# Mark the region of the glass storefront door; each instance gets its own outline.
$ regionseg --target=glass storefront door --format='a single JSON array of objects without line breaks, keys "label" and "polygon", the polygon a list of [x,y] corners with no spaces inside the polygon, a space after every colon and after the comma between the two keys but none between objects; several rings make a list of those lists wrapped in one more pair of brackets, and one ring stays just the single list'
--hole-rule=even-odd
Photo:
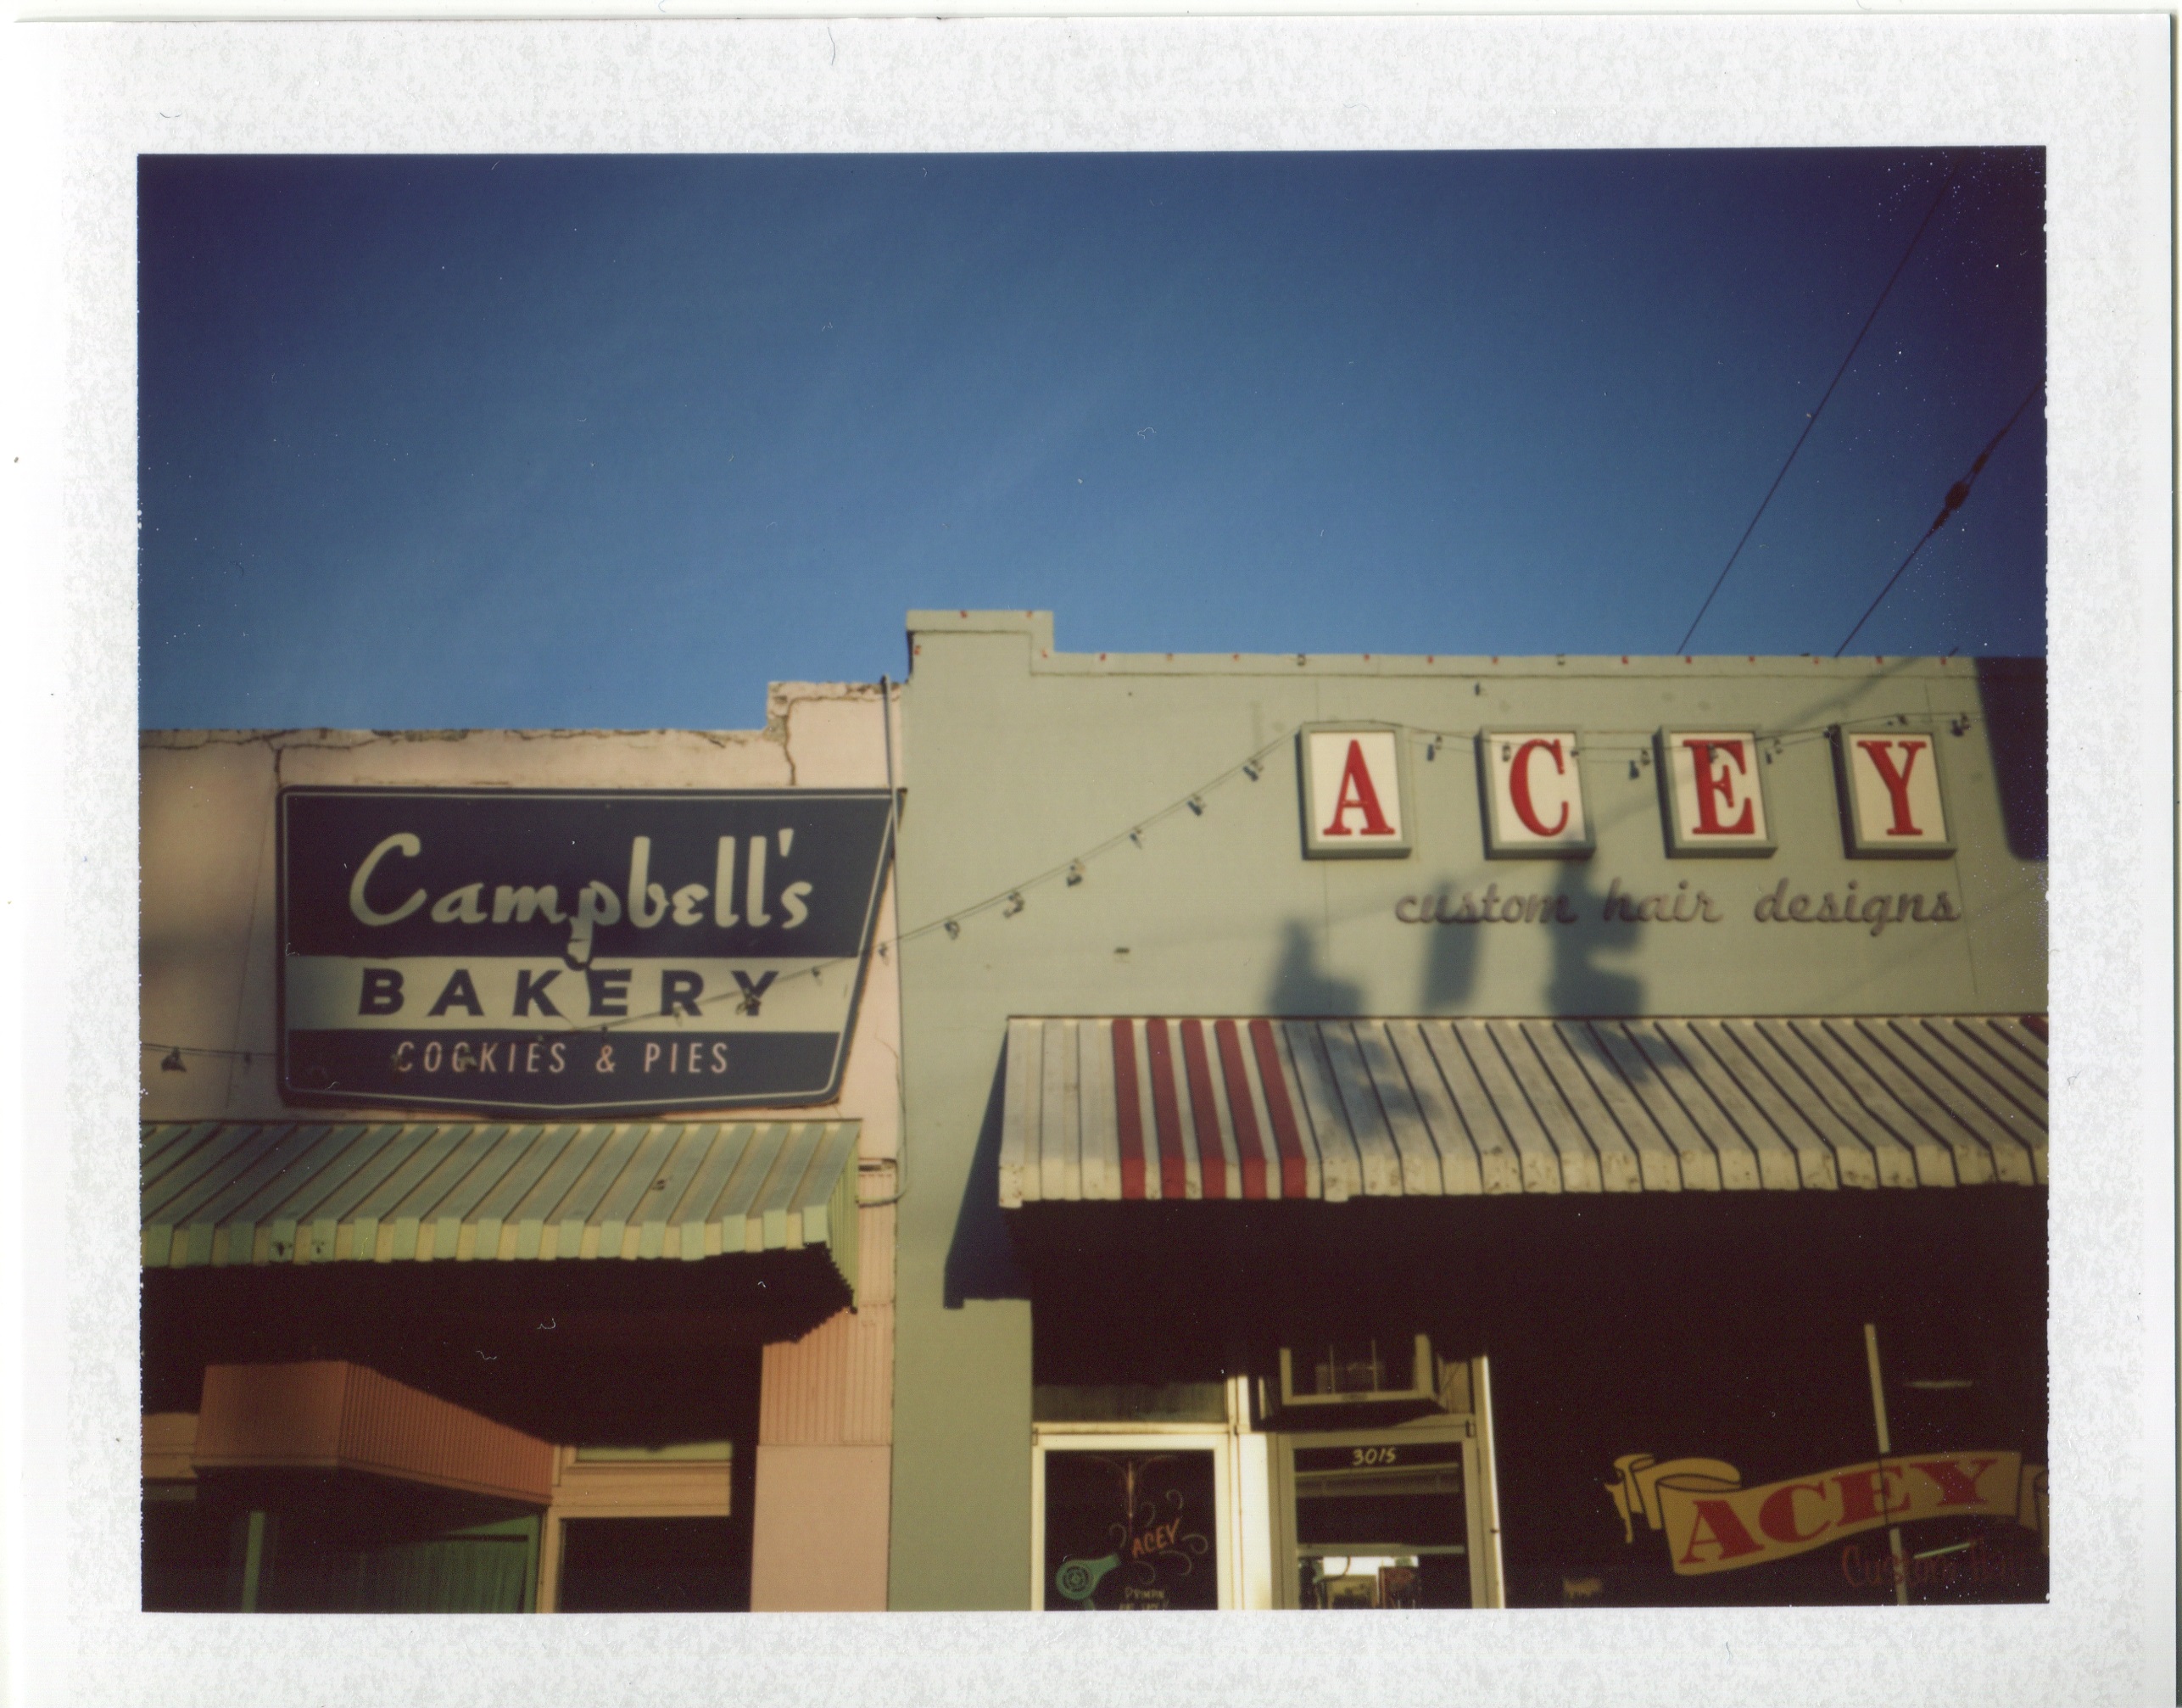
[{"label": "glass storefront door", "polygon": [[1467,1419],[1430,1425],[1281,1436],[1275,1444],[1275,1507],[1281,1560],[1275,1572],[1282,1605],[1303,1609],[1387,1609],[1468,1607],[1490,1605],[1481,1502],[1473,1498],[1478,1458],[1470,1422]]}]

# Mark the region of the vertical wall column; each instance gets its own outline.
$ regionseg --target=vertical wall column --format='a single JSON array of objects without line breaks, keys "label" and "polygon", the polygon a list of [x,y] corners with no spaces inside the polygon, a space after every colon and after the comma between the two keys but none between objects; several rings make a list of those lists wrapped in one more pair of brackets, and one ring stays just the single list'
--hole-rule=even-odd
[{"label": "vertical wall column", "polygon": [[886,1609],[890,1479],[894,1314],[894,1208],[863,1209],[859,1220],[863,1302],[857,1310],[840,1313],[795,1342],[768,1346],[764,1352],[753,1516],[752,1609],[757,1611],[874,1611]]}]

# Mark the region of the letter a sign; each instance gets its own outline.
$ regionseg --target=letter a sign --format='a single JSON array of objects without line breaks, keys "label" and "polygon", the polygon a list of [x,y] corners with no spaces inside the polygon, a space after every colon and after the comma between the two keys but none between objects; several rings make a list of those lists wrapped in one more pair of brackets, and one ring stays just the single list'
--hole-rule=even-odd
[{"label": "letter a sign", "polygon": [[1405,756],[1400,730],[1386,725],[1307,726],[1298,733],[1304,856],[1309,858],[1405,857],[1413,847],[1408,809]]},{"label": "letter a sign", "polygon": [[1943,798],[1937,743],[1929,733],[1896,727],[1837,729],[1835,740],[1848,851],[1860,857],[1939,857],[1954,852]]}]

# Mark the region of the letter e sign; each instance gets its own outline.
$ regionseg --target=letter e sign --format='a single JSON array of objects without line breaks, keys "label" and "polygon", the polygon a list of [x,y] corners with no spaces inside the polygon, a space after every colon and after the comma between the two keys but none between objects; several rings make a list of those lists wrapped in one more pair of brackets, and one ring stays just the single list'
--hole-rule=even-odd
[{"label": "letter e sign", "polygon": [[1478,773],[1484,799],[1487,854],[1493,858],[1588,857],[1594,846],[1582,784],[1576,735],[1571,732],[1487,732],[1477,737]]},{"label": "letter e sign", "polygon": [[1838,728],[1835,733],[1837,768],[1843,805],[1844,839],[1850,855],[1862,857],[1940,857],[1955,851],[1945,808],[1938,745],[1929,732],[1894,728]]},{"label": "letter e sign", "polygon": [[1401,731],[1387,725],[1304,726],[1298,733],[1304,854],[1307,858],[1405,857],[1412,850],[1408,809],[1406,758]]},{"label": "letter e sign", "polygon": [[1775,845],[1767,814],[1761,775],[1761,759],[1755,734],[1750,731],[1693,731],[1662,729],[1658,734],[1656,756],[1669,854],[1677,857],[1705,855],[1763,857],[1773,853]]}]

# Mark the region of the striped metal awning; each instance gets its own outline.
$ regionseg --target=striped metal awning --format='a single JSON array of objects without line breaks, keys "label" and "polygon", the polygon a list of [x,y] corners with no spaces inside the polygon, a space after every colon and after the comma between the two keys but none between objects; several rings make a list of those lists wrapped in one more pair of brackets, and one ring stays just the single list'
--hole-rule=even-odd
[{"label": "striped metal awning", "polygon": [[1596,1019],[1013,1019],[1009,1023],[999,1189],[1002,1206],[1092,1200],[1271,1199],[1645,1191],[1782,1190],[2046,1182],[2046,1023],[2036,1015]]},{"label": "striped metal awning", "polygon": [[142,1136],[142,1263],[148,1268],[434,1261],[681,1259],[822,1248],[853,1289],[857,1282],[857,1122],[542,1124],[256,1121],[145,1125]]}]

